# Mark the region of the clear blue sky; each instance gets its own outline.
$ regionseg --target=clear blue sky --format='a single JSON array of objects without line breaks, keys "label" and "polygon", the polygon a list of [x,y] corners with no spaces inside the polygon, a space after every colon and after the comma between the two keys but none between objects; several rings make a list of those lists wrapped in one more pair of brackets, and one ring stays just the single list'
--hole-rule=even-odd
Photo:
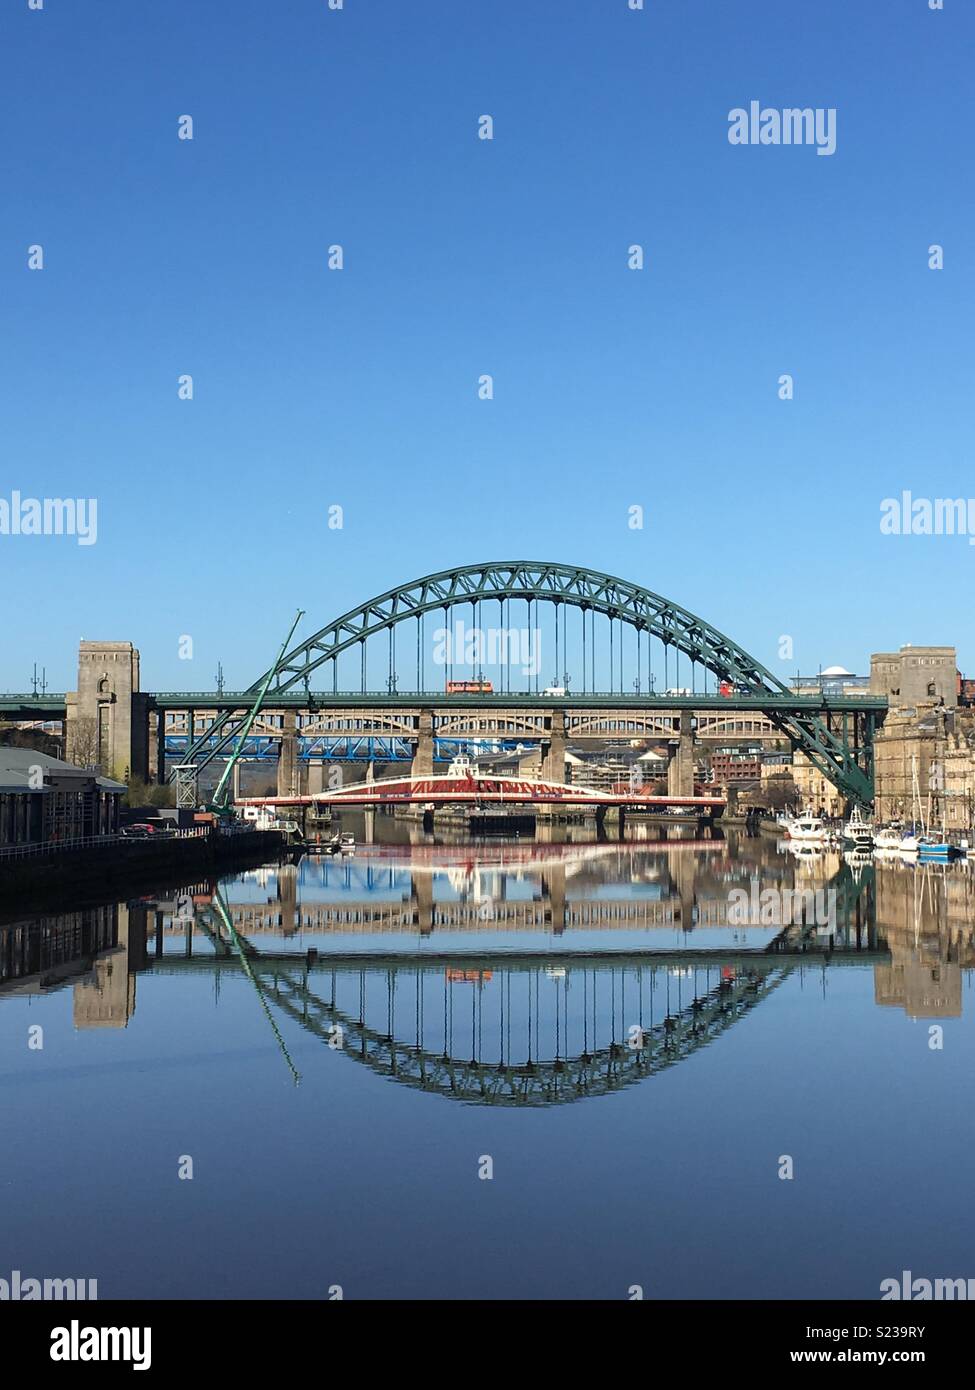
[{"label": "clear blue sky", "polygon": [[[870,652],[910,642],[956,642],[962,667],[975,673],[975,625],[969,600],[975,551],[963,537],[882,537],[879,502],[905,488],[927,497],[972,495],[972,6],[955,0],[933,13],[924,1],[650,0],[636,13],[622,0],[350,0],[336,13],[322,0],[46,0],[43,12],[3,0],[0,22],[4,162],[0,228],[0,376],[3,400],[1,495],[97,497],[98,541],[0,536],[0,689],[24,689],[35,658],[55,689],[74,688],[78,637],[132,639],[142,650],[145,688],[210,689],[219,657],[231,686],[247,684],[268,664],[298,604],[308,632],[375,593],[447,565],[517,556],[584,563],[641,582],[701,614],[782,674],[836,662],[863,672]],[[837,108],[837,151],[729,145],[727,112],[755,98],[764,105]],[[644,244],[646,270],[626,269],[630,243]],[[27,246],[44,245],[44,271],[26,270]],[[344,246],[345,270],[326,270],[329,244]],[[494,375],[495,400],[477,400],[479,374]],[[945,245],[945,270],[928,270],[927,247]],[[795,400],[777,399],[779,374],[795,376]],[[193,373],[195,400],[177,399],[179,374]],[[787,671],[776,655],[781,633],[796,643]],[[495,140],[477,140],[477,118],[494,117]],[[647,509],[643,531],[628,529],[630,505]],[[344,507],[344,530],[327,528],[329,505]],[[194,637],[194,662],[178,659],[180,635]],[[193,142],[176,139],[182,114],[194,118]]]}]

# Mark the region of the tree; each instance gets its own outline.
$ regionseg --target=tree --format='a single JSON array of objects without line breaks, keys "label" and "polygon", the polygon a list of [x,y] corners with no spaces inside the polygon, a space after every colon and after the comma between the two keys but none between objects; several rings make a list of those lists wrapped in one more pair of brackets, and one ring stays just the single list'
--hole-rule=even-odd
[{"label": "tree", "polygon": [[59,740],[39,727],[22,728],[15,725],[0,726],[0,746],[27,748],[58,758],[63,754]]},{"label": "tree", "polygon": [[163,782],[151,785],[148,789],[148,804],[157,807],[164,807],[171,808],[175,806],[175,787],[169,783]]},{"label": "tree", "polygon": [[158,807],[171,807],[175,805],[174,788],[168,783],[148,785],[141,777],[129,776],[126,791],[122,799],[127,808],[147,806]]},{"label": "tree", "polygon": [[67,741],[66,759],[82,768],[97,767],[100,771],[97,722],[94,716],[80,716],[67,723]]},{"label": "tree", "polygon": [[771,810],[780,811],[796,803],[796,791],[794,783],[790,775],[784,775],[767,778],[764,784],[761,795],[765,805]]}]

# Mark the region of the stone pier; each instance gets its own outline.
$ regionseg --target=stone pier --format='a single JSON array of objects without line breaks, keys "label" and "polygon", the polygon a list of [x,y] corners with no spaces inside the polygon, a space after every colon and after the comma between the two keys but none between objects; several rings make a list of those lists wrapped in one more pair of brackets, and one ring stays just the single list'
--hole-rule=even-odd
[{"label": "stone pier", "polygon": [[694,795],[694,772],[695,768],[693,718],[691,712],[685,710],[680,712],[679,739],[671,743],[671,757],[668,765],[667,786],[668,795],[678,797],[690,797]]},{"label": "stone pier", "polygon": [[547,742],[543,744],[540,775],[543,780],[564,784],[566,779],[566,762],[565,758],[566,742],[565,714],[563,710],[555,710],[546,721],[550,730]]}]

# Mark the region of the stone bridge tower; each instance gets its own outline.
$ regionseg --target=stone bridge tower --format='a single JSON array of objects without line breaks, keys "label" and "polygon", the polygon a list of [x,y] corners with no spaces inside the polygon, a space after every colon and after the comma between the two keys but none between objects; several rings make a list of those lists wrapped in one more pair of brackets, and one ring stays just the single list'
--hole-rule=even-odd
[{"label": "stone bridge tower", "polygon": [[77,691],[66,696],[66,759],[82,766],[97,765],[104,774],[123,781],[128,777],[149,778],[148,697],[140,693],[140,656],[131,642],[103,642],[82,640],[79,649],[79,667]]}]

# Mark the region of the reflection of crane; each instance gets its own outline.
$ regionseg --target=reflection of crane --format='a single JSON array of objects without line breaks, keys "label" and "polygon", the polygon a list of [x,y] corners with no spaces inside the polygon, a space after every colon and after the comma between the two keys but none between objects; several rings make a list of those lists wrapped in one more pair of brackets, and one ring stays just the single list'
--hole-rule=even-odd
[{"label": "reflection of crane", "polygon": [[300,1076],[292,1061],[266,1001],[263,987],[253,971],[249,957],[257,954],[252,946],[237,933],[218,888],[213,897],[213,906],[221,923],[226,930],[240,963],[257,994],[259,1001],[293,1077],[296,1086],[300,1081]]},{"label": "reflection of crane", "polygon": [[260,710],[271,682],[280,668],[289,644],[304,611],[299,609],[274,664],[267,674],[262,683],[252,708],[240,727],[235,748],[225,767],[213,794],[211,808],[219,813],[226,812],[228,799],[227,788],[234,767],[242,753],[250,730]]}]

